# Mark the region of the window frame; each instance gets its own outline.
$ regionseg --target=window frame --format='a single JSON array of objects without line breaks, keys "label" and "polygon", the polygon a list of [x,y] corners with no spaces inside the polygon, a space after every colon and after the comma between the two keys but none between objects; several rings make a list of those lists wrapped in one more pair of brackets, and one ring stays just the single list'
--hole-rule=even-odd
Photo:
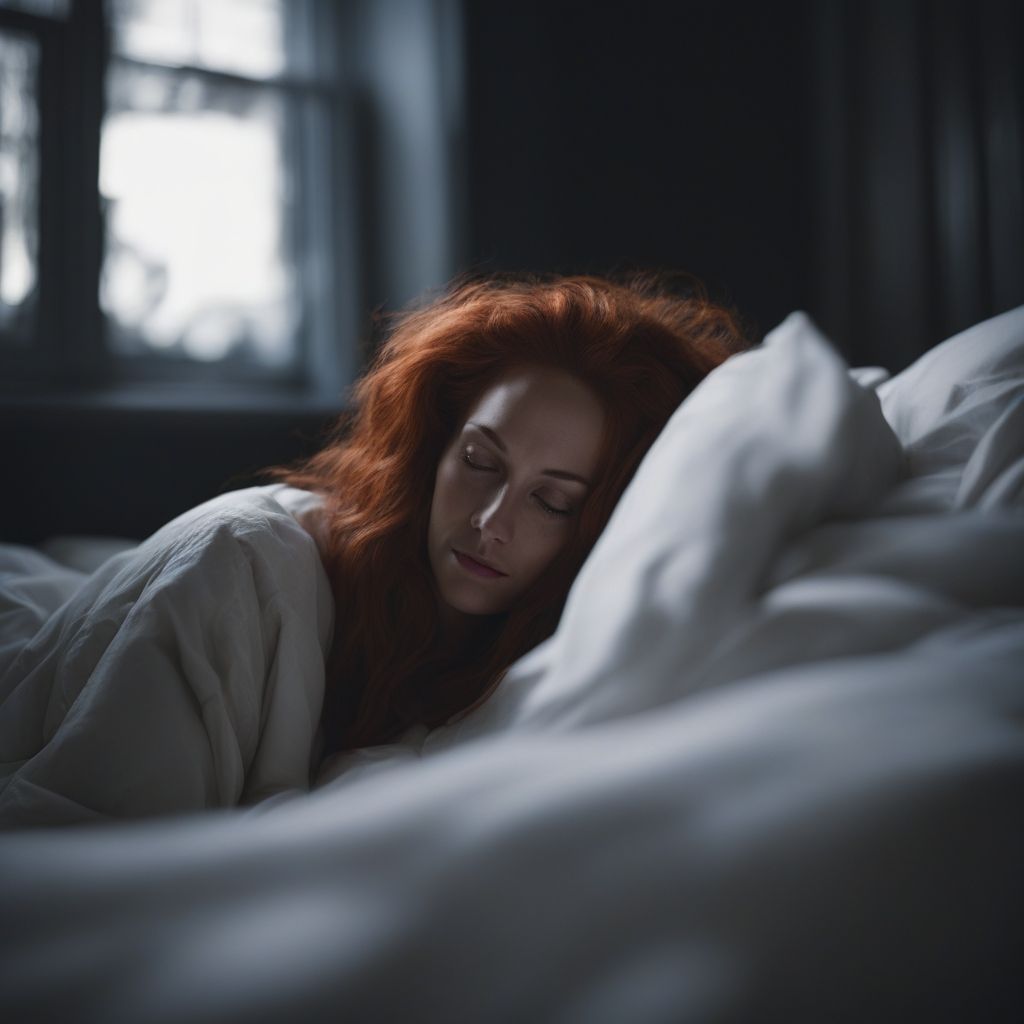
[{"label": "window frame", "polygon": [[[76,400],[201,405],[299,401],[340,408],[343,390],[357,372],[356,322],[349,311],[358,307],[357,233],[346,226],[356,223],[355,169],[350,156],[353,127],[351,89],[335,69],[345,5],[325,0],[309,0],[307,7],[316,51],[311,77],[286,74],[262,79],[209,68],[135,60],[112,52],[110,27],[104,0],[74,0],[65,18],[52,18],[0,6],[0,28],[30,34],[39,44],[39,235],[37,304],[34,336],[25,347],[0,344],[0,401],[29,396]],[[222,364],[157,356],[120,357],[109,348],[99,289],[104,253],[104,224],[99,181],[100,143],[105,107],[107,69],[118,62],[274,90],[299,112],[291,129],[300,135],[293,168],[301,192],[317,201],[298,203],[289,254],[295,259],[303,316],[293,372],[236,363]]]}]

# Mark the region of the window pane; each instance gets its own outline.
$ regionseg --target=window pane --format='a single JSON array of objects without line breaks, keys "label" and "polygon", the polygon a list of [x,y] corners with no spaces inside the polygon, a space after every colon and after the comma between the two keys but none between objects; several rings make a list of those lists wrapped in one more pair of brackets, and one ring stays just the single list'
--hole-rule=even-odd
[{"label": "window pane", "polygon": [[0,340],[26,344],[34,334],[35,291],[38,273],[38,165],[39,121],[37,88],[38,44],[28,36],[0,31]]},{"label": "window pane", "polygon": [[206,80],[205,76],[115,64],[108,74],[108,109],[102,130],[100,180],[106,220],[106,249],[101,286],[101,304],[109,319],[112,347],[122,354],[163,353],[208,361],[227,359],[280,368],[295,360],[300,312],[292,254],[293,188],[286,158],[287,100],[273,89]]},{"label": "window pane", "polygon": [[286,71],[285,6],[282,0],[111,0],[110,7],[115,51],[137,60],[168,64],[183,64],[232,72],[254,77],[270,77]]}]

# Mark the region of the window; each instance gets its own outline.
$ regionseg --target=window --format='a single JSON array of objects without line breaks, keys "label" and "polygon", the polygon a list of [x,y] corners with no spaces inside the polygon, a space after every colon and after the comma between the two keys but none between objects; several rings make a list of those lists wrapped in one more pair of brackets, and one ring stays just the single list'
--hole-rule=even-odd
[{"label": "window", "polygon": [[46,398],[119,404],[163,398],[182,404],[317,397],[335,406],[362,366],[368,311],[397,308],[449,280],[463,262],[463,99],[460,0],[0,0],[0,402],[25,404]]},{"label": "window", "polygon": [[154,385],[312,392],[336,399],[355,368],[354,344],[338,314],[338,275],[351,261],[352,183],[337,155],[347,150],[346,95],[339,75],[340,5],[331,0],[0,0],[0,363],[6,390],[32,381],[74,389]]},{"label": "window", "polygon": [[105,246],[99,296],[113,350],[127,357],[161,355],[212,362],[229,360],[271,370],[286,370],[297,362],[303,307],[298,269],[296,167],[288,156],[301,153],[301,140],[291,140],[291,126],[302,121],[289,113],[310,100],[303,90],[265,84],[304,63],[286,50],[286,11],[295,11],[271,0],[164,2],[118,0],[110,5],[113,41],[101,138],[99,186],[104,219]]},{"label": "window", "polygon": [[28,346],[35,332],[38,272],[39,113],[38,91],[39,44],[31,35],[14,31],[0,33],[0,337],[9,345]]}]

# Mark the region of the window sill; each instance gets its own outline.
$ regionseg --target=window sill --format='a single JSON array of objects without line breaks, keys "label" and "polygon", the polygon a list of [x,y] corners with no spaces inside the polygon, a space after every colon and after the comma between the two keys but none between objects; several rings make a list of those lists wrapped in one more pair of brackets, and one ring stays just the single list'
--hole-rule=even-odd
[{"label": "window sill", "polygon": [[256,415],[269,414],[284,416],[333,416],[345,411],[345,403],[340,397],[332,399],[300,389],[288,390],[277,389],[183,386],[137,385],[88,390],[45,388],[32,388],[9,391],[0,390],[0,409],[8,411],[111,412],[177,414],[212,413]]}]

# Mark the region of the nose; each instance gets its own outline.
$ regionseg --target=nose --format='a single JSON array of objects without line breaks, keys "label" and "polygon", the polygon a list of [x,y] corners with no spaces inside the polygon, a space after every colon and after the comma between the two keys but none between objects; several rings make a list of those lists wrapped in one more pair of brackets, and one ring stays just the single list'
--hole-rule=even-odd
[{"label": "nose", "polygon": [[486,502],[470,516],[470,527],[481,531],[485,538],[489,538],[501,543],[508,543],[513,537],[513,527],[510,503],[507,499],[510,492],[506,484],[495,491]]}]

